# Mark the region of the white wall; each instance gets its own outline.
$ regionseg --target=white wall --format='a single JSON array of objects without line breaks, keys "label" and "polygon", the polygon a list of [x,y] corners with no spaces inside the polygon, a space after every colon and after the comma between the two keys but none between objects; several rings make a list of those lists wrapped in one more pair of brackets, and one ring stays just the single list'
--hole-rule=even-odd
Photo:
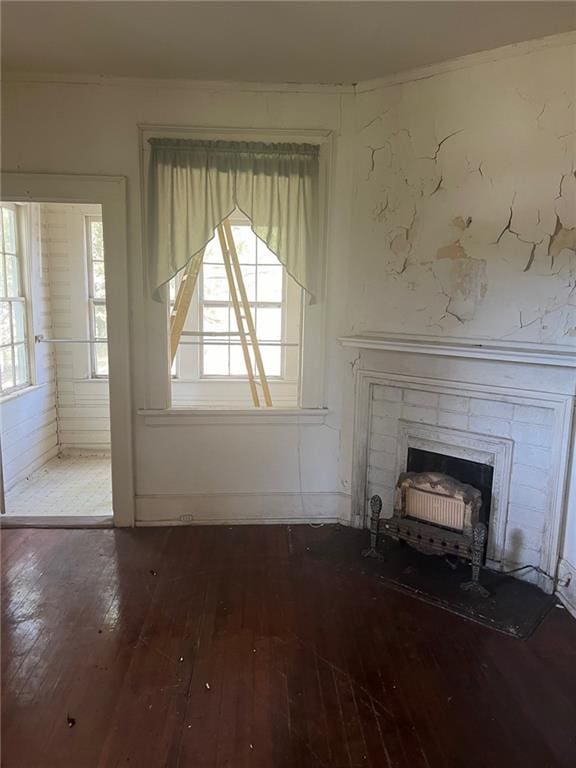
[{"label": "white wall", "polygon": [[576,245],[575,108],[576,76],[574,47],[562,46],[521,57],[474,66],[427,79],[359,94],[357,102],[354,240],[358,247],[350,277],[350,330],[393,331],[409,333],[570,344],[576,348],[575,251]]},{"label": "white wall", "polygon": [[[167,494],[176,498],[179,508],[193,509],[199,520],[212,516],[205,497],[224,504],[230,495],[249,491],[257,496],[270,493],[258,514],[285,519],[308,518],[310,506],[333,519],[341,515],[338,474],[341,353],[335,339],[344,328],[339,313],[345,302],[345,293],[351,164],[346,154],[347,145],[340,140],[352,98],[333,89],[267,89],[214,86],[103,81],[94,84],[19,82],[6,83],[3,93],[4,106],[3,163],[6,170],[59,173],[124,175],[128,181],[129,251],[131,284],[133,393],[135,410],[155,405],[150,394],[164,369],[164,357],[154,341],[166,325],[162,308],[143,291],[144,278],[138,124],[201,126],[208,128],[309,129],[334,131],[336,138],[330,237],[328,247],[330,266],[326,312],[327,363],[323,402],[330,410],[326,423],[301,426],[256,421],[244,431],[223,422],[218,426],[181,425],[156,428],[145,423],[144,416],[136,416],[134,441],[136,453],[135,477],[139,511],[145,507],[148,518],[162,519]],[[250,518],[255,507],[254,496],[237,502],[231,516]]]},{"label": "white wall", "polygon": [[[55,371],[53,350],[48,345],[33,345],[31,351],[33,356],[32,367],[36,371],[31,388],[6,397],[0,405],[0,421],[2,436],[2,454],[5,490],[9,490],[13,485],[58,454]],[[32,204],[19,208],[26,227],[25,244],[27,273],[25,277],[29,290],[30,302],[33,308],[33,324],[29,331],[30,338],[40,334],[47,336],[52,334],[51,305],[47,261],[41,247],[41,230],[40,205]]]},{"label": "white wall", "polygon": [[[52,336],[59,339],[89,339],[89,327],[87,299],[87,266],[84,239],[84,216],[101,214],[100,206],[49,204],[41,204],[42,246],[48,267],[53,325]],[[91,379],[90,347],[82,344],[58,344],[54,346],[56,358],[58,429],[61,453],[73,451],[108,450],[110,446],[108,381]]]}]

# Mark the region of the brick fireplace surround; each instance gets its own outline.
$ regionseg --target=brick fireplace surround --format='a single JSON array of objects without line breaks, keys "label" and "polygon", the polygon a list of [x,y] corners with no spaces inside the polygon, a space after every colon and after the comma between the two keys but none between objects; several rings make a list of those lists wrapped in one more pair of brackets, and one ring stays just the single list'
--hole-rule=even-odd
[{"label": "brick fireplace surround", "polygon": [[453,339],[433,340],[423,337],[365,335],[340,339],[343,345],[360,350],[356,371],[352,503],[352,523],[359,527],[367,526],[367,501],[374,492],[383,498],[383,517],[392,515],[394,487],[399,474],[406,469],[407,449],[411,447],[485,463],[494,468],[487,557],[489,567],[504,571],[531,564],[540,570],[521,573],[549,593],[553,591],[561,562],[561,549],[566,513],[576,375],[576,355],[569,348],[510,343],[474,343]]}]

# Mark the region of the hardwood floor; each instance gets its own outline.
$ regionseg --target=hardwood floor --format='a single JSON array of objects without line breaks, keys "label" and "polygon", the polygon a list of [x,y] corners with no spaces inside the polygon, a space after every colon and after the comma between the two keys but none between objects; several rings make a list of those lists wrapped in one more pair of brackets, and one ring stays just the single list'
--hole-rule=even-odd
[{"label": "hardwood floor", "polygon": [[126,530],[3,530],[2,765],[6,768],[110,768],[117,767],[264,768],[353,767],[392,768],[574,768],[576,764],[576,623],[564,610],[554,609],[530,639],[519,642],[389,589],[373,577],[338,567],[338,558],[316,558],[313,544],[332,536],[357,548],[360,532],[329,527],[191,527]]}]

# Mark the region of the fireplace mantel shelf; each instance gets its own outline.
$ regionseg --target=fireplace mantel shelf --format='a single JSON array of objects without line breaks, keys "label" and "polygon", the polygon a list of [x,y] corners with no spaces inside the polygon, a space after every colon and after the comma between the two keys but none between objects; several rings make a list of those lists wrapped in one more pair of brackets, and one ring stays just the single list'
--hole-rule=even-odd
[{"label": "fireplace mantel shelf", "polygon": [[356,348],[462,358],[490,360],[567,368],[576,368],[576,349],[563,345],[546,345],[516,342],[468,340],[450,337],[438,338],[426,336],[415,336],[400,334],[365,334],[340,337],[339,341],[343,346]]}]

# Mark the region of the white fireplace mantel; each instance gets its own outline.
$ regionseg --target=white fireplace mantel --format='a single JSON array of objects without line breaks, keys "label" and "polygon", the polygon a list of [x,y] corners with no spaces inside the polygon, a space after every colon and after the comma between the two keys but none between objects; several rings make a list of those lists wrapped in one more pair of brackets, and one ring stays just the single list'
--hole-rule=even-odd
[{"label": "white fireplace mantel", "polygon": [[343,346],[364,349],[411,353],[415,354],[466,358],[473,359],[493,360],[544,366],[553,366],[565,368],[576,368],[576,348],[565,345],[545,345],[527,342],[470,340],[452,337],[439,337],[399,334],[368,334],[339,337],[339,341]]}]

